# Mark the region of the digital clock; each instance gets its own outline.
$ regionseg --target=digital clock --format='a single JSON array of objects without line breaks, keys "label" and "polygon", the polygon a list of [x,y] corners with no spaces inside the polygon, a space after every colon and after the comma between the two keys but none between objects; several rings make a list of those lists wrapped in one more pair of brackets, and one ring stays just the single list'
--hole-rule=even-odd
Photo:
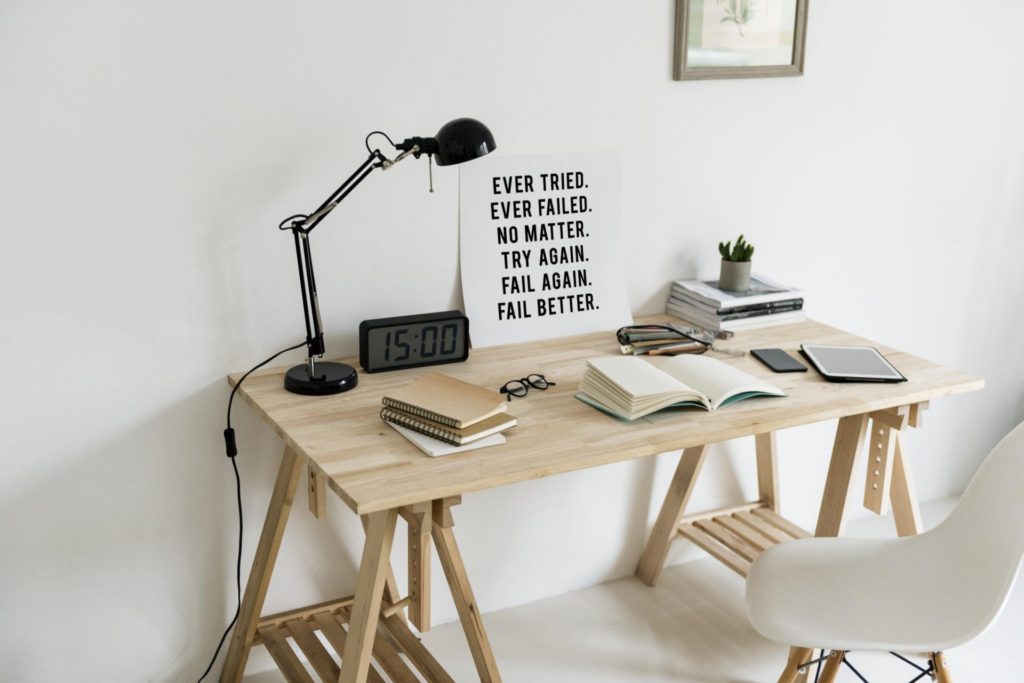
[{"label": "digital clock", "polygon": [[464,361],[469,357],[469,319],[459,310],[452,311],[366,320],[360,323],[359,332],[360,366],[368,373]]}]

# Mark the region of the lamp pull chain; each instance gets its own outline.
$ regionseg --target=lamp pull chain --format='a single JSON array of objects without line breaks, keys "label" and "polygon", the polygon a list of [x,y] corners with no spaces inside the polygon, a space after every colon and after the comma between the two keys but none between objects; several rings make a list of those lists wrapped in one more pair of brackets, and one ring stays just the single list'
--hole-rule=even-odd
[{"label": "lamp pull chain", "polygon": [[432,171],[432,154],[428,154],[428,166],[429,188],[429,192],[432,193],[434,192],[433,184]]}]

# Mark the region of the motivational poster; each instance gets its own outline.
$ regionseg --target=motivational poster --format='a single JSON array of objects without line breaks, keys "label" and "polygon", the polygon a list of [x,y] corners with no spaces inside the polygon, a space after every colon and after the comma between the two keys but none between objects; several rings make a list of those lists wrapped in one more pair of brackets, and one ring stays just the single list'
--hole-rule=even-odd
[{"label": "motivational poster", "polygon": [[621,265],[619,233],[621,186],[621,157],[617,152],[519,156],[487,156],[460,166],[460,231],[462,286],[473,346],[479,347],[544,339],[604,330],[609,332],[632,322]]}]

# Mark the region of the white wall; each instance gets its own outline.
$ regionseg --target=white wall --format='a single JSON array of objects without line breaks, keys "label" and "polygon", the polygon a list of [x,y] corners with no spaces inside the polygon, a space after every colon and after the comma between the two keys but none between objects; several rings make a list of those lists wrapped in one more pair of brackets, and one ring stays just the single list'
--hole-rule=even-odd
[{"label": "white wall", "polygon": [[[758,267],[807,289],[810,312],[821,319],[987,378],[986,392],[935,402],[927,429],[910,437],[920,494],[926,500],[961,490],[983,453],[1024,414],[1020,259],[1024,250],[1023,5],[1015,0],[814,2],[804,78],[680,83],[670,80],[674,2],[570,1],[391,3],[5,0],[0,8],[0,353],[6,366],[0,397],[0,660],[5,681],[184,681],[196,678],[233,606],[234,483],[220,443],[227,374],[302,338],[291,244],[275,225],[292,212],[309,210],[363,158],[363,135],[378,127],[399,136],[429,134],[450,117],[472,115],[488,123],[504,153],[624,150],[624,263],[634,311],[659,311],[672,278],[715,272],[716,242],[743,230],[758,247]],[[480,604],[489,611],[631,573],[674,463],[667,456],[470,495],[456,517]],[[458,306],[456,171],[437,169],[435,195],[427,194],[424,164],[410,163],[366,182],[318,231],[316,244],[329,351],[353,353],[360,319]],[[361,532],[354,517],[333,500],[326,525],[310,520],[301,493],[266,607],[282,609],[350,591]],[[824,476],[831,424],[782,433],[784,508],[796,520],[811,524]],[[246,514],[245,559],[253,552],[281,444],[244,405],[237,410]],[[748,443],[719,447],[693,505],[725,504],[753,494]],[[451,603],[437,595],[437,619],[453,619]],[[258,653],[249,671],[270,666]]]}]

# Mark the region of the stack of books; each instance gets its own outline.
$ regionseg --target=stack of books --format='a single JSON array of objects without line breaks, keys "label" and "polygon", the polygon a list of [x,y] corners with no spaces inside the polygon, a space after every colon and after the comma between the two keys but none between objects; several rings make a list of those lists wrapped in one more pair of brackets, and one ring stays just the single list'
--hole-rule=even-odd
[{"label": "stack of books", "polygon": [[732,331],[798,322],[806,319],[803,309],[804,299],[801,291],[781,285],[763,276],[751,276],[750,288],[744,292],[735,292],[719,289],[717,280],[708,281],[692,280],[674,282],[666,308],[666,312],[710,331]]},{"label": "stack of books", "polygon": [[482,388],[440,373],[428,373],[382,398],[381,418],[429,456],[437,456],[505,443],[503,432],[517,424],[517,419],[507,413],[506,401],[498,392]]}]

